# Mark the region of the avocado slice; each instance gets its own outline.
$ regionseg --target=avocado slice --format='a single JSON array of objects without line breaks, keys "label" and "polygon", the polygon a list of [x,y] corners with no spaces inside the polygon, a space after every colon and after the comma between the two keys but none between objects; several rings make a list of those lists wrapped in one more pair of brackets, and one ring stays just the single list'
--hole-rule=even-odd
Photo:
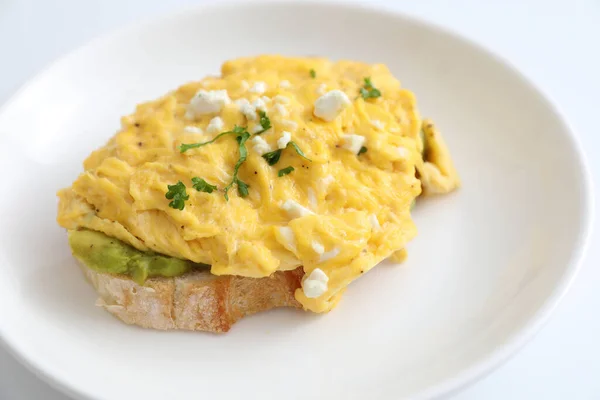
[{"label": "avocado slice", "polygon": [[202,264],[197,264],[189,261],[167,256],[152,252],[144,252],[136,249],[120,240],[108,236],[100,232],[85,229],[69,231],[69,242],[73,255],[88,267],[99,272],[125,275],[129,276],[137,283],[143,285],[148,277],[173,277],[182,275],[195,266],[206,267]]},{"label": "avocado slice", "polygon": [[429,161],[429,148],[426,136],[426,134],[423,127],[422,127],[419,132],[419,138],[422,143],[421,149],[422,147],[421,154],[422,158],[425,162]]}]

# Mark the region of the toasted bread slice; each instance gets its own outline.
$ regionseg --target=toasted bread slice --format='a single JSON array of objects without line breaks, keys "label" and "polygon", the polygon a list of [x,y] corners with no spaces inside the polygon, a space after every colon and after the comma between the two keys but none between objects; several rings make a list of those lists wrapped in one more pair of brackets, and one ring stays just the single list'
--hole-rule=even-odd
[{"label": "toasted bread slice", "polygon": [[93,285],[99,296],[97,304],[124,322],[146,328],[165,330],[177,329],[216,332],[227,332],[235,322],[247,315],[277,307],[301,307],[294,297],[295,290],[301,286],[302,267],[289,271],[279,271],[266,278],[252,278],[236,276],[216,276],[207,271],[192,271],[175,278],[149,278],[143,286],[136,283],[128,277],[95,271],[80,263],[84,274]]}]

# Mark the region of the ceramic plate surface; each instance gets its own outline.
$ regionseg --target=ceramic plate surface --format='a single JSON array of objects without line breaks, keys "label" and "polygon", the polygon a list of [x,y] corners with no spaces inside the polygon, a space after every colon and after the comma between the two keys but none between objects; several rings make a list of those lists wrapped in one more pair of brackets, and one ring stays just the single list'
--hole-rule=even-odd
[{"label": "ceramic plate surface", "polygon": [[[486,373],[520,347],[543,323],[573,279],[587,239],[591,192],[587,169],[572,132],[554,107],[515,70],[472,43],[429,25],[404,16],[337,4],[299,2],[282,4],[266,3],[230,4],[194,9],[130,27],[95,41],[56,62],[21,89],[0,111],[0,173],[5,194],[0,198],[0,336],[17,357],[51,383],[75,397],[90,399],[185,399],[191,398],[366,399],[430,398],[447,393]],[[325,316],[284,309],[245,318],[224,335],[182,332],[157,332],[124,325],[94,304],[96,296],[72,260],[64,231],[55,224],[57,189],[70,185],[82,168],[82,161],[94,149],[106,142],[119,126],[119,117],[132,111],[136,103],[159,96],[185,82],[218,73],[220,64],[227,59],[264,53],[308,55],[386,63],[406,88],[415,92],[423,115],[434,119],[445,136],[463,180],[463,188],[452,195],[424,200],[414,211],[420,235],[408,245],[409,257],[404,265],[382,264],[351,285],[339,307]]]}]

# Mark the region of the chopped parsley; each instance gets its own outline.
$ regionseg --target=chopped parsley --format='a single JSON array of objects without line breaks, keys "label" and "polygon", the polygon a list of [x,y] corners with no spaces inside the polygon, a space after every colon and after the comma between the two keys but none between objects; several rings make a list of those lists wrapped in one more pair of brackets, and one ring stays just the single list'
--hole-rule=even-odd
[{"label": "chopped parsley", "polygon": [[198,177],[194,177],[190,180],[192,180],[193,186],[196,190],[202,192],[211,193],[215,190],[217,190],[217,186],[213,185],[210,184],[203,179]]},{"label": "chopped parsley", "polygon": [[236,125],[232,131],[227,131],[221,133],[211,140],[206,142],[187,144],[181,144],[179,148],[181,153],[183,153],[190,149],[202,147],[203,146],[214,142],[221,137],[230,134],[234,134],[239,135],[246,132],[246,128],[240,127]]},{"label": "chopped parsley", "polygon": [[[249,186],[238,178],[238,173],[241,166],[246,160],[248,152],[245,143],[251,136],[246,127],[241,127],[236,125],[233,130],[221,133],[211,140],[207,142],[188,144],[183,144],[179,147],[181,153],[193,148],[197,148],[214,142],[219,138],[225,135],[234,134],[237,142],[238,142],[239,158],[235,165],[232,180],[225,188],[225,192],[224,196],[227,201],[229,200],[228,191],[234,184],[237,185],[239,195],[244,198],[249,194],[248,190]],[[196,190],[209,193],[217,189],[217,187],[208,183],[202,179],[195,177],[192,181]],[[265,131],[271,127],[270,121],[264,112],[261,115],[261,125]],[[178,203],[173,208],[183,209],[183,205]],[[185,192],[185,186],[183,186],[185,199],[189,198]]]},{"label": "chopped parsley", "polygon": [[365,77],[364,80],[364,85],[360,90],[360,95],[366,100],[370,98],[377,98],[381,96],[381,91],[374,87],[371,81],[370,77]]},{"label": "chopped parsley", "polygon": [[310,75],[313,79],[316,78],[316,71],[314,69],[310,69],[309,74],[310,72]]},{"label": "chopped parsley", "polygon": [[362,146],[358,153],[358,155],[360,155],[367,152],[368,151],[367,147],[363,146]]},{"label": "chopped parsley", "polygon": [[281,177],[289,174],[294,171],[294,168],[292,166],[288,166],[288,167],[282,169],[278,171],[278,176]]},{"label": "chopped parsley", "polygon": [[312,160],[305,156],[304,152],[303,152],[295,142],[291,141],[290,141],[287,146],[287,147],[292,146],[298,155],[307,160],[312,162]]},{"label": "chopped parsley", "polygon": [[169,207],[180,210],[183,210],[185,206],[185,201],[189,199],[189,195],[186,192],[186,186],[179,180],[178,183],[174,185],[167,185],[169,191],[165,195],[166,199],[173,200],[169,203]]},{"label": "chopped parsley", "polygon": [[228,192],[231,187],[235,184],[237,185],[238,193],[242,198],[248,196],[249,192],[248,190],[249,186],[238,178],[238,174],[240,166],[245,162],[248,154],[245,143],[250,137],[250,135],[243,127],[244,131],[239,133],[236,137],[239,147],[239,158],[234,168],[233,177],[231,182],[225,188],[225,198],[228,202],[229,199]]},{"label": "chopped parsley", "polygon": [[267,162],[270,166],[274,165],[278,162],[280,158],[282,153],[282,149],[279,149],[274,151],[263,154],[262,156]]},{"label": "chopped parsley", "polygon": [[259,122],[262,128],[263,129],[254,134],[259,135],[263,133],[272,127],[270,119],[264,111],[258,111],[259,116],[260,118]]},{"label": "chopped parsley", "polygon": [[[227,201],[229,200],[228,191],[235,185],[237,185],[238,193],[240,197],[245,197],[249,195],[249,185],[239,179],[238,175],[240,167],[246,160],[248,155],[248,151],[246,147],[246,142],[251,136],[246,127],[241,127],[236,125],[233,130],[220,133],[210,141],[197,143],[185,144],[181,144],[179,148],[181,154],[190,149],[197,148],[214,142],[221,137],[230,134],[234,134],[238,144],[239,158],[235,165],[231,182],[224,189],[224,196]],[[185,200],[189,199],[189,195],[185,192],[186,187],[180,180],[176,185],[168,186],[169,191],[166,195],[167,199],[173,200],[169,206],[183,211]],[[215,190],[218,190],[216,186],[210,184],[203,179],[198,177],[192,178],[193,186],[197,191],[211,193]],[[275,165],[280,159],[283,149],[280,149],[267,153],[262,156],[267,162],[271,166]],[[269,118],[264,111],[259,111],[261,130],[255,133],[259,135],[272,127],[271,122]],[[295,150],[297,154],[309,161],[312,161],[304,153],[295,142],[290,141],[286,147],[291,147]],[[277,171],[280,177],[288,174],[295,170],[292,166]]]},{"label": "chopped parsley", "polygon": [[[267,162],[271,166],[275,165],[280,159],[283,149],[279,149],[274,151],[266,153],[262,156]],[[296,153],[308,161],[313,161],[308,158],[295,142],[291,141],[287,144],[286,148],[291,147],[296,151]]]}]

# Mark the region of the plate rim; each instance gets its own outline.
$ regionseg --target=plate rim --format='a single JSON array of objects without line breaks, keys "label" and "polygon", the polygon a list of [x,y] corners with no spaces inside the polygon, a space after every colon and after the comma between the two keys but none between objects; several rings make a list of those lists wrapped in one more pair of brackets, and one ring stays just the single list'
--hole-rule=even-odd
[{"label": "plate rim", "polygon": [[[576,242],[562,278],[536,312],[503,345],[491,351],[487,357],[418,393],[415,398],[424,399],[447,397],[457,393],[492,373],[514,356],[537,335],[550,319],[558,305],[568,292],[582,267],[589,245],[595,216],[593,179],[585,151],[575,129],[554,98],[525,74],[513,63],[495,50],[450,27],[401,10],[388,7],[384,4],[361,3],[350,0],[222,0],[213,4],[203,3],[179,7],[166,13],[147,16],[137,21],[129,21],[116,28],[110,29],[75,47],[67,50],[39,68],[14,90],[0,106],[0,123],[3,114],[22,94],[44,77],[59,64],[68,62],[89,47],[101,45],[128,33],[144,29],[152,25],[183,17],[189,13],[201,13],[207,10],[216,10],[239,6],[263,8],[273,5],[295,7],[337,7],[352,11],[361,11],[376,16],[391,16],[458,41],[485,55],[499,65],[510,71],[520,83],[536,94],[548,109],[553,112],[562,125],[573,151],[580,170],[582,195],[579,213],[582,219],[581,229],[577,233]],[[66,381],[60,380],[34,360],[18,350],[14,340],[8,338],[0,325],[0,346],[32,374],[58,391],[76,399],[93,400],[106,400],[92,393],[80,391]]]}]

